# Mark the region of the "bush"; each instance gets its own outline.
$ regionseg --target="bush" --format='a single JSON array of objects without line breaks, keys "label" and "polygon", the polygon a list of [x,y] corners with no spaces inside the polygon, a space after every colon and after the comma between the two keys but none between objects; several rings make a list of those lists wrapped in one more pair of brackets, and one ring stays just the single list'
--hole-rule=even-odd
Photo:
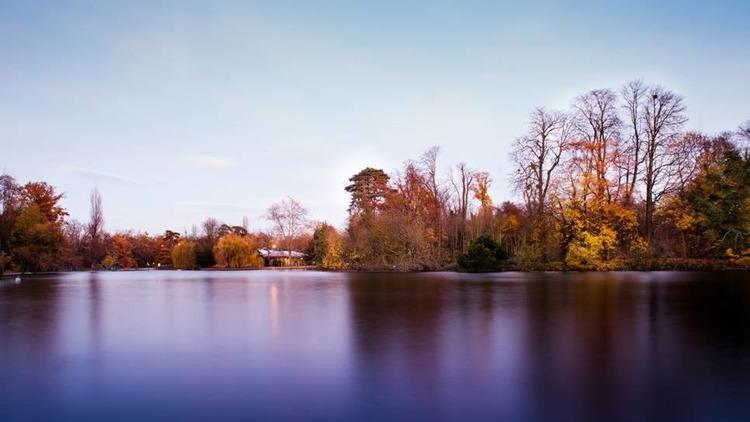
[{"label": "bush", "polygon": [[104,268],[108,270],[111,269],[117,265],[117,260],[113,257],[111,255],[107,255],[103,260],[101,264]]},{"label": "bush", "polygon": [[326,223],[322,223],[315,228],[308,252],[314,264],[323,269],[341,269],[344,265],[342,254],[342,241],[341,236],[334,227]]},{"label": "bush", "polygon": [[195,251],[196,255],[196,266],[203,268],[209,268],[215,266],[216,262],[214,256],[213,247],[212,242],[208,239],[200,239],[196,245]]},{"label": "bush", "polygon": [[566,265],[571,269],[578,270],[603,270],[608,269],[606,262],[608,260],[607,252],[613,248],[617,240],[615,232],[604,227],[599,234],[595,234],[585,231],[574,241],[570,245],[565,261]]},{"label": "bush", "polygon": [[466,254],[462,255],[458,260],[458,264],[460,269],[468,271],[494,271],[499,270],[508,259],[508,254],[502,247],[489,236],[480,236],[472,242]]},{"label": "bush", "polygon": [[194,269],[196,266],[196,246],[194,242],[190,241],[181,241],[176,245],[175,245],[172,251],[172,257],[173,267],[177,269]]}]

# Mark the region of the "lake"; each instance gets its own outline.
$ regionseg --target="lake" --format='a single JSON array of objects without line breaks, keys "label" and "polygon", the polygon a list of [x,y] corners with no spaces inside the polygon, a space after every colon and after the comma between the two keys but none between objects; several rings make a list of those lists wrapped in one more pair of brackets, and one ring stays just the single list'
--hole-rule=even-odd
[{"label": "lake", "polygon": [[750,272],[499,273],[495,274],[420,273],[416,274],[371,274],[289,271],[199,272],[144,271],[26,276],[20,284],[6,278],[0,282],[0,420],[461,420],[750,420]]}]

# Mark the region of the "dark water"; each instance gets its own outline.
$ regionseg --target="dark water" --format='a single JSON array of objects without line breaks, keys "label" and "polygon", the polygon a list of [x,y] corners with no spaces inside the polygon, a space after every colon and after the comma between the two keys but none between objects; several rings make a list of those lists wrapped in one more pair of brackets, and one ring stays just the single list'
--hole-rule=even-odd
[{"label": "dark water", "polygon": [[750,273],[559,273],[471,275],[449,274],[365,274],[261,271],[253,272],[188,272],[84,273],[0,281],[0,420],[461,420],[750,420]]}]

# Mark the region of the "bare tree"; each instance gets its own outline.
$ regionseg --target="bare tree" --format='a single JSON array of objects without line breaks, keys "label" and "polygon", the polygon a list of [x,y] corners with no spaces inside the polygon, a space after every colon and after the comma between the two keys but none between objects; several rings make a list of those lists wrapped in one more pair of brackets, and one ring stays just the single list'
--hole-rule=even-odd
[{"label": "bare tree", "polygon": [[688,132],[679,136],[679,139],[672,146],[672,154],[678,158],[675,163],[670,184],[670,191],[682,194],[690,180],[694,178],[699,169],[700,156],[705,150],[711,142],[710,138],[701,133],[693,132]]},{"label": "bare tree", "polygon": [[537,108],[530,116],[528,134],[516,139],[512,156],[517,168],[514,178],[514,183],[517,189],[523,192],[527,207],[530,212],[540,217],[544,215],[550,186],[555,177],[555,173],[561,162],[562,156],[568,145],[570,134],[570,127],[568,118],[562,113],[556,112],[549,112],[542,108]]},{"label": "bare tree", "polygon": [[459,251],[464,252],[466,244],[466,224],[468,216],[471,193],[473,189],[475,181],[475,172],[468,167],[465,163],[461,162],[455,167],[458,174],[455,178],[451,171],[450,177],[451,185],[453,186],[456,197],[456,211],[459,219],[458,226],[458,235]]},{"label": "bare tree", "polygon": [[437,235],[437,242],[436,247],[440,250],[443,245],[443,240],[442,236],[443,230],[443,220],[448,196],[448,192],[443,183],[439,180],[438,175],[437,161],[440,150],[438,146],[433,146],[422,155],[419,161],[421,172],[424,176],[426,187],[429,193],[428,205],[429,223],[432,227]]},{"label": "bare tree", "polygon": [[744,125],[740,126],[737,131],[737,136],[740,138],[738,143],[740,148],[744,150],[746,155],[750,157],[750,121],[747,121]]},{"label": "bare tree", "polygon": [[674,143],[678,140],[682,127],[687,120],[683,103],[682,97],[660,87],[656,86],[649,89],[647,97],[642,109],[645,142],[644,173],[643,178],[645,187],[646,205],[644,229],[649,245],[653,235],[653,217],[656,204],[663,194],[671,188],[671,181],[676,164],[680,158],[675,152]]},{"label": "bare tree", "polygon": [[625,202],[631,202],[635,193],[635,188],[644,159],[643,148],[644,150],[644,122],[642,114],[642,109],[647,93],[647,89],[642,80],[636,80],[630,82],[622,88],[621,93],[625,103],[624,107],[626,114],[626,125],[628,133],[622,155],[623,159],[621,162],[625,172],[624,191],[624,198]]},{"label": "bare tree", "polygon": [[207,218],[202,224],[203,232],[206,237],[212,244],[218,238],[220,223],[216,219],[212,218]]},{"label": "bare tree", "polygon": [[440,149],[438,146],[434,146],[421,155],[420,162],[420,171],[424,174],[426,181],[426,187],[430,193],[433,210],[439,217],[442,213],[446,201],[447,193],[445,188],[438,177],[437,161]]},{"label": "bare tree", "polygon": [[93,266],[99,263],[103,257],[103,245],[104,220],[101,195],[95,187],[90,196],[90,219],[86,230],[89,241],[89,256],[90,264]]},{"label": "bare tree", "polygon": [[308,225],[306,218],[308,212],[299,202],[290,197],[270,206],[267,212],[266,218],[274,224],[274,229],[278,237],[284,240],[288,254],[290,255],[292,241],[297,237],[304,233]]},{"label": "bare tree", "polygon": [[10,238],[13,225],[20,208],[19,199],[20,187],[16,182],[14,178],[7,174],[2,174],[0,177],[0,254],[9,252],[10,248]]},{"label": "bare tree", "polygon": [[589,194],[594,194],[594,199],[597,206],[612,202],[609,179],[613,164],[618,156],[621,121],[617,112],[617,97],[610,89],[592,90],[574,100],[575,119],[576,129],[578,139],[574,146],[581,156],[575,158],[577,162],[576,166],[582,172],[584,200]]},{"label": "bare tree", "polygon": [[468,214],[470,197],[475,180],[475,173],[463,162],[456,165],[457,176],[455,178],[451,172],[451,185],[453,186],[456,197],[456,206],[458,213],[464,221],[468,218]]},{"label": "bare tree", "polygon": [[750,121],[748,121],[742,126],[738,129],[738,134],[747,140],[750,141]]}]

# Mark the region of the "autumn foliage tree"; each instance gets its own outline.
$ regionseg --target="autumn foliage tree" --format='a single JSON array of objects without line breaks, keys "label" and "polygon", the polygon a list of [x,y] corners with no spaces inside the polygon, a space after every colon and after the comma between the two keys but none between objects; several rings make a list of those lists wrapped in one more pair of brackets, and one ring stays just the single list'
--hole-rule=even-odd
[{"label": "autumn foliage tree", "polygon": [[[550,249],[556,249],[558,257],[571,268],[606,268],[611,261],[642,259],[648,257],[685,255],[689,244],[686,230],[705,220],[716,222],[719,214],[708,217],[691,216],[686,191],[694,191],[696,180],[701,180],[699,162],[716,164],[719,155],[700,155],[708,143],[704,135],[681,132],[686,119],[683,98],[665,88],[634,80],[625,85],[618,94],[608,89],[593,90],[576,98],[568,111],[553,114],[537,108],[532,115],[529,133],[517,139],[512,157],[516,166],[514,183],[526,202],[526,217],[537,216],[528,221],[529,227],[522,239],[521,256],[547,256]],[[679,251],[672,246],[676,243],[669,237],[678,233],[681,238]],[[537,232],[557,243],[539,242]],[[731,210],[729,202],[717,205],[718,209]],[[720,180],[729,180],[729,175],[721,175]],[[657,232],[664,236],[654,237]]]},{"label": "autumn foliage tree", "polygon": [[332,226],[324,222],[317,225],[315,229],[309,246],[308,253],[312,262],[319,267],[325,269],[339,269],[344,267],[343,244],[343,240],[341,234]]},{"label": "autumn foliage tree", "polygon": [[137,263],[133,255],[133,244],[131,236],[124,234],[115,234],[110,237],[111,244],[110,253],[109,252],[110,261],[116,263],[121,268],[136,268]]},{"label": "autumn foliage tree", "polygon": [[257,248],[251,237],[234,234],[229,234],[220,238],[214,248],[214,252],[217,264],[218,265],[225,268],[243,268],[260,267],[264,264],[258,253]]},{"label": "autumn foliage tree", "polygon": [[[750,249],[750,158],[744,155],[725,137],[720,136],[710,141],[701,157],[699,169],[695,178],[691,180],[683,190],[669,197],[666,204],[658,215],[663,219],[663,224],[673,227],[680,236],[683,254],[692,257],[730,257]],[[700,247],[689,247],[693,245]]]},{"label": "autumn foliage tree", "polygon": [[48,220],[46,215],[36,203],[30,203],[21,210],[15,221],[11,236],[11,245],[14,258],[19,265],[20,271],[43,271],[55,269],[57,265],[63,239],[61,231],[57,224]]},{"label": "autumn foliage tree", "polygon": [[196,246],[195,242],[188,240],[182,240],[173,247],[172,252],[172,260],[174,268],[179,269],[196,269]]}]

